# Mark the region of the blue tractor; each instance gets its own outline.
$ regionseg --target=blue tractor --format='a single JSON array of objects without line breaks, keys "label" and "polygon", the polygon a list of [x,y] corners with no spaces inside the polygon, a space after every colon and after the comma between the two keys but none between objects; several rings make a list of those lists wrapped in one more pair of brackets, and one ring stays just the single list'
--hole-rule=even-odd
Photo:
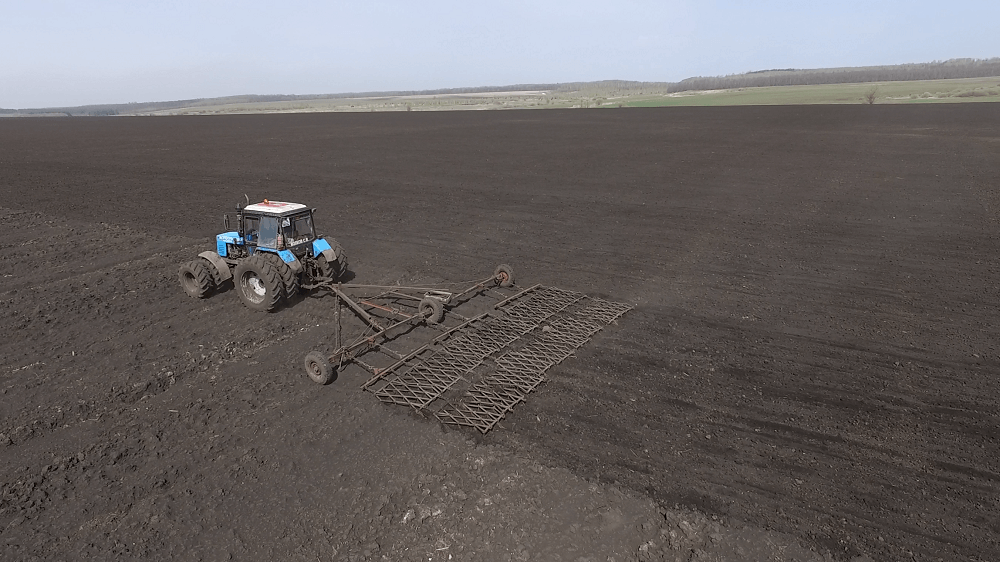
[{"label": "blue tractor", "polygon": [[346,273],[348,265],[346,253],[334,239],[316,236],[312,209],[301,204],[265,200],[251,206],[247,197],[247,205],[238,205],[235,216],[235,231],[231,223],[231,215],[225,215],[226,232],[216,236],[216,250],[201,252],[198,259],[182,264],[179,269],[179,281],[185,292],[196,298],[205,298],[231,279],[238,296],[250,309],[269,312],[286,299],[291,299],[303,288],[309,288],[319,283],[340,281]]}]

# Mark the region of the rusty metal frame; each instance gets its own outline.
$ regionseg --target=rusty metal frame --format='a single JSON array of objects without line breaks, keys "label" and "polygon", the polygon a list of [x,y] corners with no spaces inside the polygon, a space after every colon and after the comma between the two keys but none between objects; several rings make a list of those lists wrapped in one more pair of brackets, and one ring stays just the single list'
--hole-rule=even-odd
[{"label": "rusty metal frame", "polygon": [[[542,285],[498,291],[496,276],[472,282],[455,294],[440,287],[414,287],[327,283],[316,286],[336,296],[337,310],[336,350],[327,357],[337,370],[352,362],[371,374],[362,386],[383,402],[407,406],[447,424],[471,427],[485,434],[543,381],[547,370],[569,357],[597,333],[633,308],[629,305],[600,299],[581,293]],[[453,326],[427,324],[428,315],[408,308],[410,303],[431,296],[448,305],[447,315],[461,320]],[[441,332],[425,343],[402,353],[386,345],[421,324],[433,327]],[[340,311],[343,304],[368,326],[362,335],[346,346],[341,342]],[[451,309],[485,293],[498,300],[489,311],[466,318]],[[361,358],[374,351],[392,359],[389,366],[381,368]],[[372,296],[351,296],[354,291],[378,291]]]},{"label": "rusty metal frame", "polygon": [[[443,286],[421,287],[395,285],[391,286],[362,284],[322,283],[306,286],[306,288],[324,290],[335,296],[337,321],[335,337],[336,350],[328,356],[328,361],[339,369],[346,363],[352,362],[364,368],[374,375],[378,375],[380,370],[365,363],[359,358],[370,351],[375,350],[401,358],[405,355],[391,350],[384,345],[407,329],[419,325],[427,319],[427,315],[381,304],[377,301],[401,300],[419,302],[426,297],[432,297],[442,301],[442,305],[450,305],[475,294],[496,290],[497,279],[496,275],[483,279],[474,281],[458,292],[447,291]],[[367,326],[369,330],[350,344],[343,346],[340,322],[340,312],[342,303],[352,310]],[[353,296],[352,291],[380,291],[374,295],[361,297]],[[375,318],[374,309],[386,315]],[[507,294],[501,293],[502,298],[507,298]]]}]

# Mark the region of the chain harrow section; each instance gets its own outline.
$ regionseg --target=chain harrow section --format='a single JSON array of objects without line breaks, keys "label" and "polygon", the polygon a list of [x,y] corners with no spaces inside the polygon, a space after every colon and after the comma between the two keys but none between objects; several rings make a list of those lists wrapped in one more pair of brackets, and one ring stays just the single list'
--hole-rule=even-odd
[{"label": "chain harrow section", "polygon": [[[608,301],[553,287],[538,286],[523,292],[499,306],[497,313],[475,318],[435,347],[426,346],[417,350],[390,372],[383,373],[381,386],[369,388],[383,402],[405,405],[431,413],[443,423],[473,427],[485,434],[543,381],[545,372],[571,355],[590,340],[593,335],[631,309],[629,305]],[[455,398],[442,397],[461,381],[465,381],[469,386]],[[495,366],[486,375],[474,373],[490,358],[494,358]]]},{"label": "chain harrow section", "polygon": [[496,369],[470,388],[459,400],[449,403],[434,415],[444,423],[474,427],[484,434],[494,427],[509,411],[543,381],[545,372],[571,355],[588,341],[602,326],[577,313],[556,319],[539,331],[541,335],[516,350],[505,353],[496,358]]},{"label": "chain harrow section", "polygon": [[431,355],[425,359],[421,359],[404,374],[391,380],[381,388],[373,393],[384,402],[410,406],[417,409],[423,409],[459,381],[467,373],[478,366],[483,361],[439,351]]},{"label": "chain harrow section", "polygon": [[512,322],[521,323],[533,329],[542,321],[563,310],[586,297],[583,293],[565,290],[554,287],[539,287],[533,290],[523,293],[521,297],[510,301],[500,308]]},{"label": "chain harrow section", "polygon": [[487,433],[503,416],[507,412],[524,399],[525,394],[516,389],[491,385],[488,381],[480,381],[472,386],[462,397],[460,401],[455,403],[450,403],[434,414],[439,421],[449,424],[476,428],[483,434]]},{"label": "chain harrow section", "polygon": [[606,324],[610,324],[634,307],[623,303],[619,303],[596,298],[589,298],[589,303],[587,307],[579,313],[582,316],[596,319]]},{"label": "chain harrow section", "polygon": [[417,353],[394,371],[382,374],[383,385],[372,391],[381,401],[424,409],[461,380],[469,380],[467,375],[481,364],[485,358],[496,353],[532,330],[549,317],[582,299],[585,295],[552,287],[544,287],[525,293],[522,298],[511,302],[509,307],[501,316],[487,316],[475,319],[453,337],[443,342],[440,348],[427,354]]}]

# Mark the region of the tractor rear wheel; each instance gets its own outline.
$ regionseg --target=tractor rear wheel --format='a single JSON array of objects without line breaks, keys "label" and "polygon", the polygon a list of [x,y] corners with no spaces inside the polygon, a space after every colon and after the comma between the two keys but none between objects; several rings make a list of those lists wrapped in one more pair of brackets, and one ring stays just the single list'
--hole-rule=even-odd
[{"label": "tractor rear wheel", "polygon": [[335,281],[339,280],[346,274],[348,267],[348,261],[346,253],[342,246],[331,238],[329,241],[336,257],[335,261],[329,263],[323,255],[318,256],[316,261],[319,269],[320,275],[323,277],[329,278]]},{"label": "tractor rear wheel", "polygon": [[319,384],[325,385],[331,382],[335,377],[335,371],[328,359],[323,353],[316,351],[312,351],[305,356],[304,365],[306,372],[310,379]]},{"label": "tractor rear wheel", "polygon": [[284,262],[279,255],[270,253],[262,253],[261,255],[266,257],[275,267],[282,281],[284,296],[290,299],[298,294],[300,287],[300,281],[298,276],[292,271],[291,267]]},{"label": "tractor rear wheel", "polygon": [[186,293],[195,298],[203,298],[207,297],[215,286],[215,282],[210,267],[214,268],[205,259],[199,259],[187,262],[181,265],[178,272],[179,282]]},{"label": "tractor rear wheel", "polygon": [[244,304],[253,310],[264,311],[271,311],[276,307],[282,296],[283,291],[281,278],[273,264],[267,259],[259,255],[255,254],[239,262],[234,271],[234,284],[237,292]]}]

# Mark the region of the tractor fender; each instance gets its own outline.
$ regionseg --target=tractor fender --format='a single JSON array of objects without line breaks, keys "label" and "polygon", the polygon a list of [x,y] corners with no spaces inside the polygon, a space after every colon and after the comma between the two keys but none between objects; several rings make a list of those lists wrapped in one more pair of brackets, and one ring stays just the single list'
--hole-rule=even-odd
[{"label": "tractor fender", "polygon": [[232,278],[232,274],[227,263],[222,259],[218,253],[211,251],[204,251],[199,254],[199,257],[206,259],[215,267],[218,272],[218,278],[220,282],[222,282]]},{"label": "tractor fender", "polygon": [[323,251],[320,255],[326,259],[327,263],[331,264],[336,263],[339,257],[333,249],[328,249]]},{"label": "tractor fender", "polygon": [[294,253],[289,250],[282,250],[277,253],[284,263],[290,268],[293,273],[297,275],[303,271],[302,263],[298,260]]},{"label": "tractor fender", "polygon": [[312,241],[313,251],[313,255],[316,256],[322,255],[326,250],[332,250],[331,246],[324,238],[318,238]]}]

